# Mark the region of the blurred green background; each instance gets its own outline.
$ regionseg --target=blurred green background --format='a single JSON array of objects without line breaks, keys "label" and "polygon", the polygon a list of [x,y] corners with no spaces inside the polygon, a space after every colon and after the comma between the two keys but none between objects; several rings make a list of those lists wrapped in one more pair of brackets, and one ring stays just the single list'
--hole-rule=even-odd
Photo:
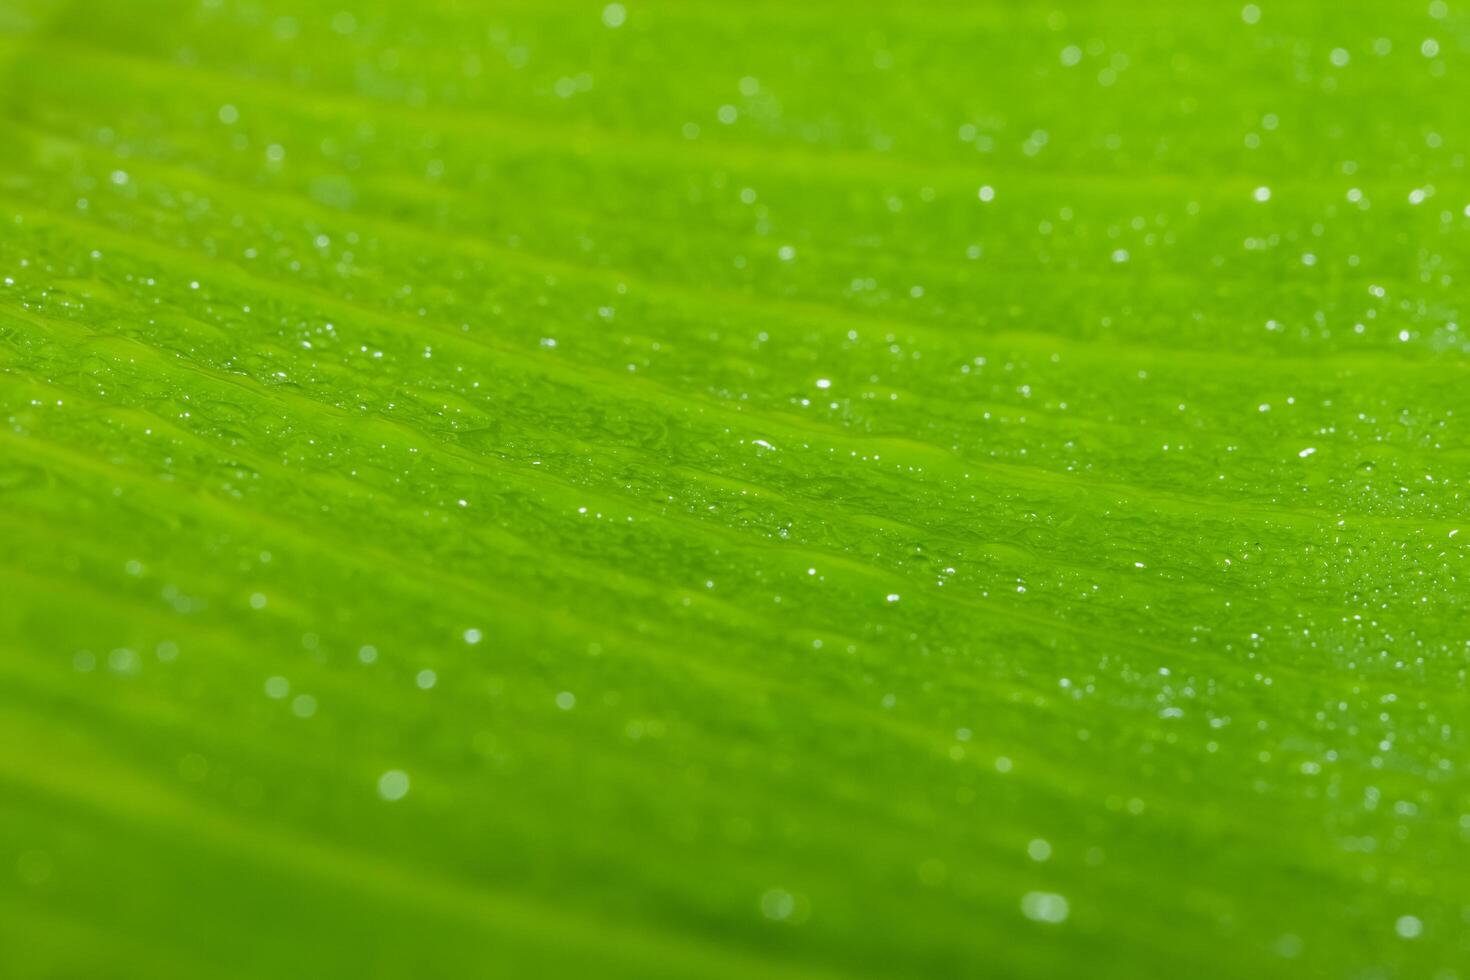
[{"label": "blurred green background", "polygon": [[15,978],[317,977],[1470,978],[1470,613],[1465,592],[1470,386],[1460,309],[1470,236],[1470,12],[1461,3],[775,2],[492,0],[0,0],[0,976]]}]

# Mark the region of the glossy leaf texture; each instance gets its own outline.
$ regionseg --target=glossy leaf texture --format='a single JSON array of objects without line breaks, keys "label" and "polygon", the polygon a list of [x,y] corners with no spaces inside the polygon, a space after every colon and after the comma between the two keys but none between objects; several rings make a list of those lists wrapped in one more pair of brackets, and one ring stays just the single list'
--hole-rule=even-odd
[{"label": "glossy leaf texture", "polygon": [[954,3],[497,0],[0,0],[0,973],[7,977],[317,977],[1470,978],[1470,611],[1467,606],[1470,375],[1461,305],[1468,280],[1470,10],[1457,3]]}]

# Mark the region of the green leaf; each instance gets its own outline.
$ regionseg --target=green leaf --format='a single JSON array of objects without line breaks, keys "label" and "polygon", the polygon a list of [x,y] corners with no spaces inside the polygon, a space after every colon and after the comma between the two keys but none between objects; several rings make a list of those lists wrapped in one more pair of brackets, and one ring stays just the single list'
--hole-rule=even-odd
[{"label": "green leaf", "polygon": [[1470,363],[1460,309],[1470,228],[1464,88],[1470,21],[1458,6],[1270,4],[959,4],[309,0],[0,0],[0,973],[7,977],[1175,977],[1464,978],[1470,915],[1470,616],[1465,593]]}]

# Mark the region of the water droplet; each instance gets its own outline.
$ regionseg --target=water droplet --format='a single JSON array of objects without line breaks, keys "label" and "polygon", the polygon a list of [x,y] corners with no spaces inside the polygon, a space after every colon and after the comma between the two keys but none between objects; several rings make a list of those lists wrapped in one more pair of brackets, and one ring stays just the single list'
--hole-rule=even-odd
[{"label": "water droplet", "polygon": [[408,775],[401,770],[387,770],[379,777],[377,787],[379,795],[386,801],[398,801],[405,797],[409,790],[410,782]]},{"label": "water droplet", "polygon": [[1023,896],[1021,906],[1023,914],[1032,921],[1054,924],[1065,922],[1069,916],[1069,903],[1064,896],[1055,893],[1032,891]]}]

